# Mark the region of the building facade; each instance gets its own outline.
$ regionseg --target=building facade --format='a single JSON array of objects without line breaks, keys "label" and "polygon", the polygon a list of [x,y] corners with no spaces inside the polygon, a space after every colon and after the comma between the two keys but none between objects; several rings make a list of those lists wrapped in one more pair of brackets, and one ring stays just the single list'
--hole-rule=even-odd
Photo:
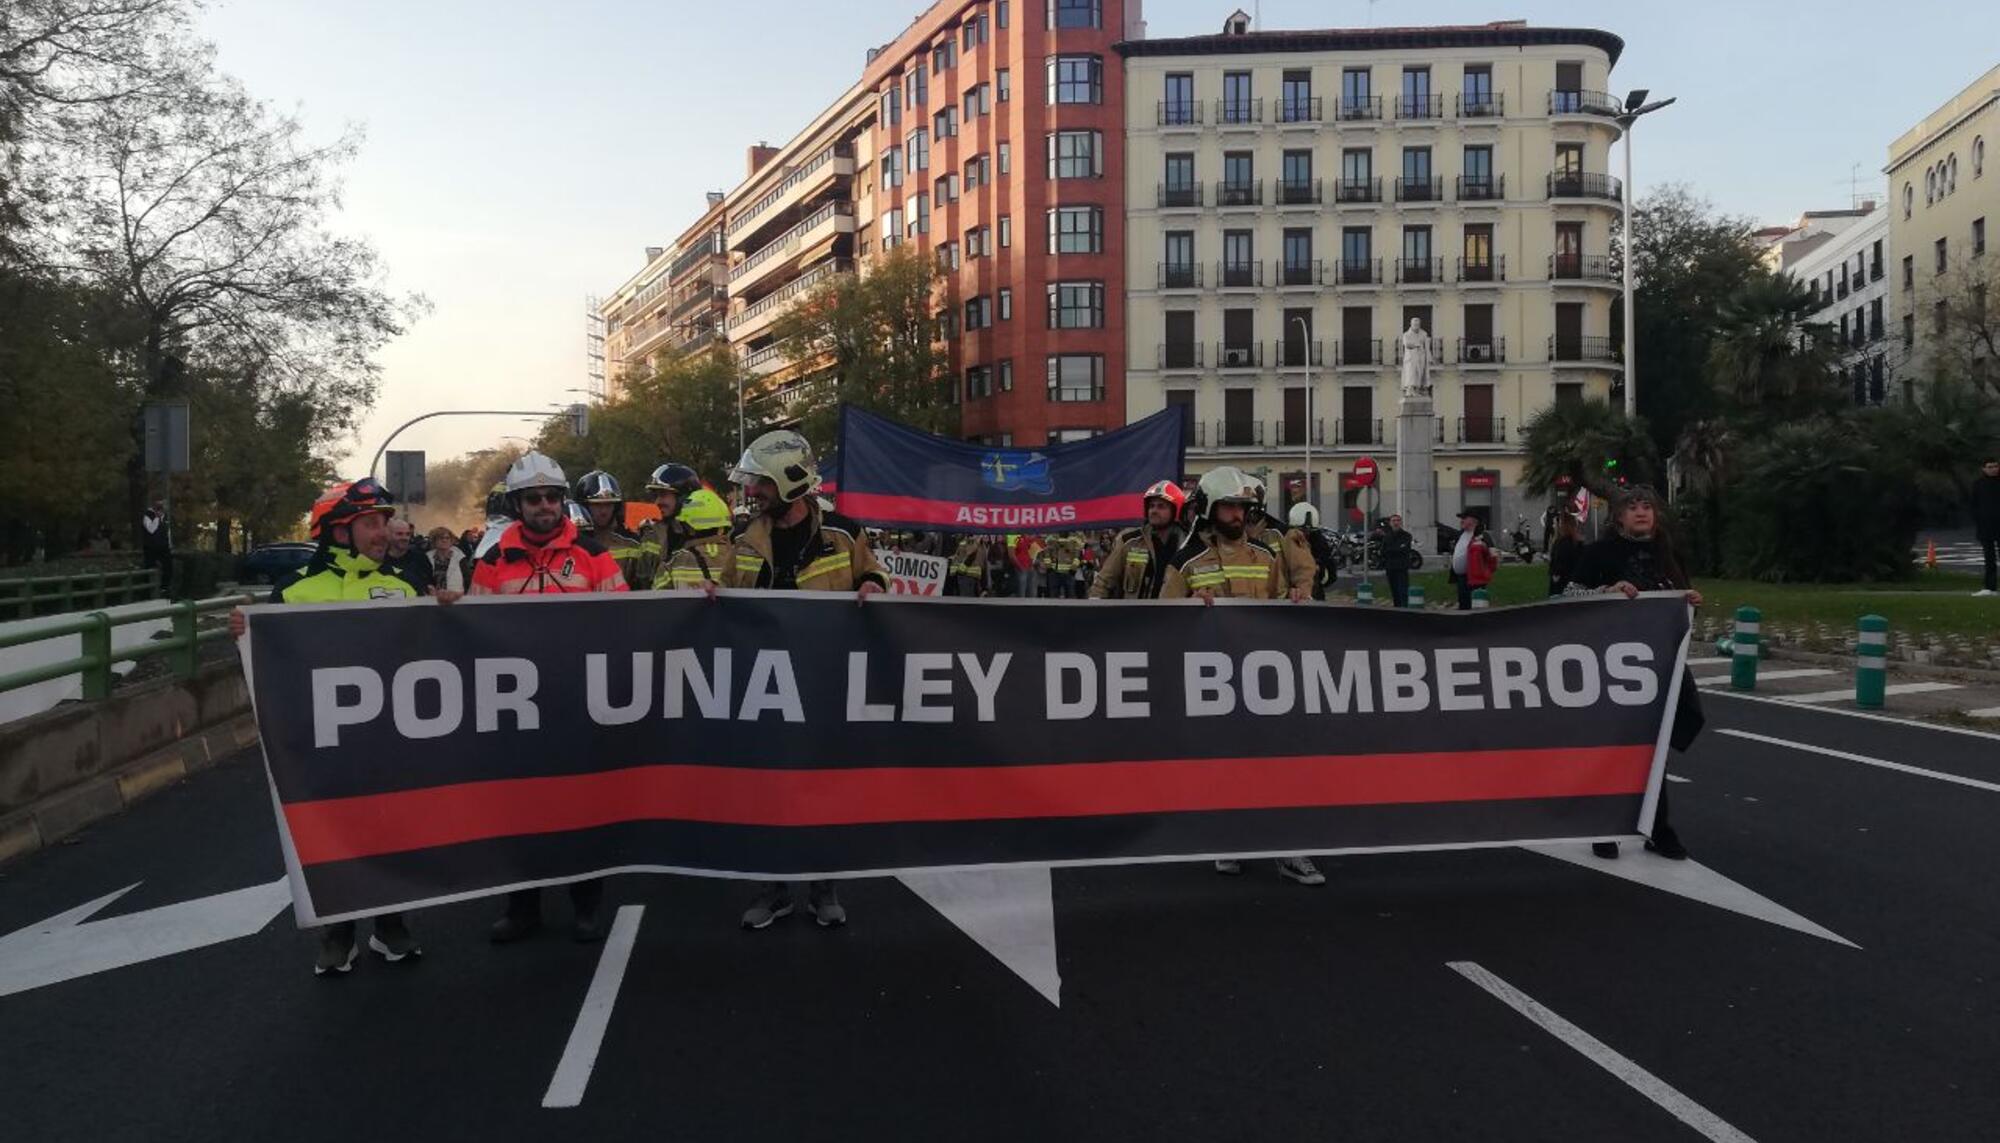
[{"label": "building facade", "polygon": [[597,313],[603,328],[604,399],[615,399],[623,390],[626,377],[654,355],[666,351],[691,352],[716,342],[723,332],[727,304],[726,281],[720,233],[724,217],[724,194],[714,191],[707,196],[707,210],[670,247],[648,247],[643,269],[600,302]]},{"label": "building facade", "polygon": [[1890,210],[1872,202],[1851,211],[1811,212],[1805,217],[1825,221],[1828,216],[1839,216],[1840,226],[1824,227],[1812,236],[1785,244],[1782,270],[1810,289],[1817,307],[1813,318],[1836,334],[1841,351],[1840,370],[1851,384],[1854,402],[1861,406],[1881,406],[1899,395],[1896,378],[1903,358],[1900,343],[1892,334],[1890,274]]},{"label": "building facade", "polygon": [[2000,136],[2000,66],[1996,66],[1891,144],[1886,171],[1890,190],[1890,247],[1895,259],[1891,291],[1896,325],[1908,363],[1905,381],[1916,384],[1940,366],[1939,353],[1950,353],[1950,310],[1985,289],[1981,283],[1992,277],[1987,247],[1988,222],[2000,218],[2000,174],[1989,169],[1988,147]]},{"label": "building facade", "polygon": [[1614,398],[1622,371],[1611,309],[1619,288],[1608,257],[1621,203],[1621,183],[1609,174],[1616,102],[1604,93],[1623,42],[1607,32],[1505,23],[1466,27],[1257,33],[1239,12],[1220,35],[1126,42],[1127,417],[1135,419],[1178,404],[1189,409],[1189,477],[1224,462],[1262,472],[1282,508],[1309,495],[1328,521],[1358,527],[1364,503],[1353,465],[1372,456],[1392,489],[1399,391],[1399,336],[1415,317],[1428,332],[1437,418],[1433,473],[1440,513],[1471,505],[1497,525],[1541,513],[1519,490],[1524,422],[1557,400]]}]

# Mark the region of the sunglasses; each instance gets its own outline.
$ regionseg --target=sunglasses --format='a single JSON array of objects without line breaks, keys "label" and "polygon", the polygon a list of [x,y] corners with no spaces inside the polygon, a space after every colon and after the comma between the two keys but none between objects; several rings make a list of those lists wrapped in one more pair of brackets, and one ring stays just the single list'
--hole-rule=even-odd
[{"label": "sunglasses", "polygon": [[566,499],[564,493],[557,491],[527,491],[519,494],[520,502],[526,506],[536,506],[544,504],[559,505]]}]

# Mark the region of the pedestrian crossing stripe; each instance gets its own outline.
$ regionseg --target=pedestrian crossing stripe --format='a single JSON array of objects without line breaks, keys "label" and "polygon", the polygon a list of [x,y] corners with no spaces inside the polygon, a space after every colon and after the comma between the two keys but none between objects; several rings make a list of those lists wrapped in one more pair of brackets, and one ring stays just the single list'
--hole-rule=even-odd
[{"label": "pedestrian crossing stripe", "polygon": [[[1759,672],[1757,678],[1759,682],[1833,675],[1835,671],[1831,669],[1819,668],[1802,668]],[[1697,676],[1696,681],[1699,686],[1717,685],[1728,682],[1733,677],[1729,674],[1708,676]]]},{"label": "pedestrian crossing stripe", "polygon": [[[1958,684],[1935,682],[1920,682],[1889,685],[1884,690],[1885,696],[1927,693],[1960,689]],[[1853,699],[1855,695],[1854,687],[1844,689],[1796,695],[1781,695],[1777,697],[1787,701],[1806,703],[1832,702]]]}]

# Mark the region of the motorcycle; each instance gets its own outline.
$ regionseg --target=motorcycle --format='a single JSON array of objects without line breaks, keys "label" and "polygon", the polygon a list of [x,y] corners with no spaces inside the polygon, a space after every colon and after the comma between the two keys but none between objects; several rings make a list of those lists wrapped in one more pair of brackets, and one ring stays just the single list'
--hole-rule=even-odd
[{"label": "motorcycle", "polygon": [[1524,563],[1531,564],[1535,561],[1536,550],[1531,538],[1529,526],[1525,516],[1517,516],[1516,523],[1509,535],[1516,558]]}]

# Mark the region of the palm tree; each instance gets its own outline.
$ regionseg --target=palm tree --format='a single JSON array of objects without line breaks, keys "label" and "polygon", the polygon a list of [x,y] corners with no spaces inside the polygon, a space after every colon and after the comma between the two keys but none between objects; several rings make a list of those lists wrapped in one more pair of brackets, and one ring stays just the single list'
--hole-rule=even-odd
[{"label": "palm tree", "polygon": [[1692,515],[1689,550],[1703,571],[1714,571],[1722,539],[1722,492],[1732,474],[1732,452],[1738,443],[1729,423],[1721,418],[1705,418],[1689,422],[1678,438],[1671,463],[1676,477],[1675,498],[1684,518]]},{"label": "palm tree", "polygon": [[[1558,401],[1530,419],[1524,428],[1527,463],[1523,476],[1524,485],[1531,493],[1542,494],[1563,484],[1564,479],[1601,497],[1609,497],[1620,474],[1630,482],[1657,483],[1659,462],[1643,419],[1628,419],[1623,412],[1602,401]],[[1616,470],[1606,470],[1609,461],[1617,461]]]},{"label": "palm tree", "polygon": [[1795,420],[1810,413],[1830,411],[1840,405],[1840,380],[1834,364],[1836,345],[1826,326],[1809,320],[1816,307],[1811,292],[1786,275],[1759,275],[1743,283],[1720,308],[1708,366],[1718,391],[1742,412],[1778,420]]},{"label": "palm tree", "polygon": [[1916,387],[1914,399],[1909,405],[1888,411],[1892,421],[1891,435],[1897,449],[1914,467],[1920,488],[1934,497],[1963,504],[1969,503],[1972,466],[2000,449],[2000,399],[1985,393],[1977,384],[1945,374]]}]

